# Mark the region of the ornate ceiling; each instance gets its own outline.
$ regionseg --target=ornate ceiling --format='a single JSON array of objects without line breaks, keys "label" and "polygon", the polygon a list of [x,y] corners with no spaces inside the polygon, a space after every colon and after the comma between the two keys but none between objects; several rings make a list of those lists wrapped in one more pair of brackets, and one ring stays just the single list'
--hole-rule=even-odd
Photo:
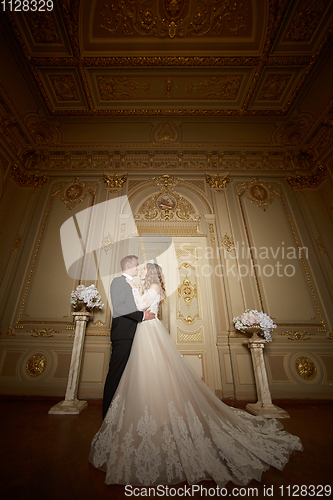
[{"label": "ornate ceiling", "polygon": [[15,158],[27,168],[35,169],[44,162],[50,170],[106,170],[114,167],[126,169],[177,168],[198,169],[217,168],[231,170],[290,170],[289,158],[294,158],[294,169],[308,169],[323,161],[332,161],[333,115],[332,67],[333,63],[333,0],[58,0],[51,12],[0,12],[3,51],[0,55],[0,125],[5,156]]},{"label": "ornate ceiling", "polygon": [[284,115],[288,112],[326,46],[332,34],[333,3],[326,0],[275,1],[249,0],[222,1],[218,0],[80,0],[55,2],[52,12],[27,13],[7,13],[13,30],[39,90],[50,114],[54,116],[117,115],[256,115]]}]

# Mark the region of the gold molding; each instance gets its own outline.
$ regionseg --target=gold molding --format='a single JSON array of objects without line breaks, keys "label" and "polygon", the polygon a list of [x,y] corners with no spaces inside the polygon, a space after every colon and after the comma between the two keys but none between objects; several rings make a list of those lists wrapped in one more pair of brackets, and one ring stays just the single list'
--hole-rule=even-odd
[{"label": "gold molding", "polygon": [[294,340],[299,341],[306,340],[310,340],[311,338],[310,336],[314,334],[309,332],[308,332],[304,330],[302,331],[287,331],[280,333],[280,335],[284,335],[289,340]]},{"label": "gold molding", "polygon": [[31,337],[40,338],[49,338],[54,337],[54,333],[60,333],[60,332],[53,329],[46,329],[48,328],[39,329],[35,328],[35,329],[29,331],[26,333],[31,333]]},{"label": "gold molding", "polygon": [[231,250],[232,250],[234,246],[234,242],[232,238],[226,233],[225,234],[222,238],[221,241],[222,246],[225,247],[229,254]]}]

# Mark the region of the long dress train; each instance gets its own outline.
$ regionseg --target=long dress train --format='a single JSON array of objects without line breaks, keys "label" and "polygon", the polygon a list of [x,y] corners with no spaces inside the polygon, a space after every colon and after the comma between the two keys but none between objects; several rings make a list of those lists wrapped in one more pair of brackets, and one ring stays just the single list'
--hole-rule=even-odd
[{"label": "long dress train", "polygon": [[[231,408],[220,401],[181,356],[162,323],[156,318],[138,325],[129,360],[102,426],[93,439],[89,459],[96,468],[106,471],[106,484],[156,485],[175,484],[184,481],[193,484],[205,480],[214,480],[220,487],[232,480],[235,484],[246,485],[252,478],[260,481],[262,472],[268,469],[270,465],[282,470],[293,450],[302,450],[300,439],[282,430],[283,426],[276,420],[251,415],[244,411]],[[160,297],[155,290],[150,289],[142,297],[133,289],[138,309],[149,308],[157,315]]]}]

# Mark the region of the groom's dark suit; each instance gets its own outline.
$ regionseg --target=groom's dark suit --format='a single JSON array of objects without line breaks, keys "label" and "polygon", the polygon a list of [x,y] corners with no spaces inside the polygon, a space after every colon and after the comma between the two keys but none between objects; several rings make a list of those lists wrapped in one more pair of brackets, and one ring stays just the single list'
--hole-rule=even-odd
[{"label": "groom's dark suit", "polygon": [[129,357],[138,322],[142,322],[144,314],[142,311],[138,311],[134,300],[131,286],[126,281],[126,277],[123,275],[116,278],[112,281],[110,290],[113,309],[113,316],[110,335],[112,344],[112,351],[109,368],[104,388],[103,403],[103,419],[104,419],[121,378]]}]

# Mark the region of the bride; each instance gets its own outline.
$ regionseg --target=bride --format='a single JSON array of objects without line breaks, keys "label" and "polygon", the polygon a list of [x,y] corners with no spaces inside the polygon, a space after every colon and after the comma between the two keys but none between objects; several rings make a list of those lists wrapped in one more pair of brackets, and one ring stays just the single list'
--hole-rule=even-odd
[{"label": "bride", "polygon": [[143,295],[133,282],[129,280],[137,307],[141,310],[149,308],[156,314],[156,319],[139,323],[128,362],[112,402],[101,427],[93,439],[89,459],[96,468],[106,471],[106,484],[152,485],[175,484],[185,481],[192,484],[205,480],[214,480],[220,487],[230,481],[243,486],[253,479],[260,481],[262,472],[268,469],[270,465],[282,470],[293,450],[302,450],[300,439],[282,430],[283,426],[276,420],[253,416],[244,411],[227,406],[217,398],[181,356],[167,331],[157,317],[159,303],[165,296],[165,291],[161,266],[148,262],[139,276],[144,282]]}]

